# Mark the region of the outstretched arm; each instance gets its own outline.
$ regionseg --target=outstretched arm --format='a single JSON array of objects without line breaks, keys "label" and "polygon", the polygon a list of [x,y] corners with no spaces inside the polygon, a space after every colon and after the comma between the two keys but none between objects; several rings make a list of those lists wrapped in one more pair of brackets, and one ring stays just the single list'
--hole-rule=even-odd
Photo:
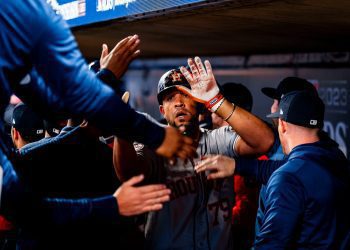
[{"label": "outstretched arm", "polygon": [[242,176],[253,177],[260,183],[266,185],[273,172],[281,166],[287,161],[283,160],[279,161],[269,160],[261,160],[239,157],[241,158],[235,159],[221,155],[211,155],[205,157],[202,161],[198,162],[195,167],[196,172],[209,171],[208,179],[224,178],[232,175],[237,174]]},{"label": "outstretched arm", "polygon": [[[191,72],[184,67],[181,67],[181,71],[191,85],[191,90],[187,89],[186,87],[180,86],[178,88],[192,96],[195,100],[205,104],[208,109],[216,113],[229,123],[229,124],[240,137],[235,146],[235,152],[239,155],[260,155],[267,152],[274,142],[274,136],[272,130],[261,120],[250,113],[226,100],[220,92],[218,87],[209,61],[205,61],[205,67],[202,63],[201,58],[197,57],[194,60],[190,58],[188,62]],[[260,139],[264,137],[264,141]]]},{"label": "outstretched arm", "polygon": [[[106,132],[116,134],[120,136],[133,136],[134,139],[147,145],[152,149],[158,149],[165,140],[166,134],[165,129],[149,121],[122,102],[112,89],[104,84],[90,71],[78,48],[77,44],[66,23],[45,1],[28,1],[24,2],[12,1],[1,5],[1,15],[5,21],[0,23],[4,33],[2,39],[6,44],[6,50],[2,50],[1,55],[4,60],[9,62],[9,67],[6,74],[2,74],[0,78],[9,93],[14,85],[29,83],[26,79],[22,81],[29,72],[35,72],[28,81],[32,80],[29,88],[38,88],[30,92],[36,94],[32,96],[24,94],[20,97],[31,105],[47,114],[60,111],[68,116],[82,116]],[[118,74],[122,75],[127,67],[130,58],[128,53],[136,48],[138,39],[134,37],[129,39],[127,43],[133,40],[133,44],[120,56],[127,58]],[[181,139],[183,146],[177,151],[171,147],[171,157],[178,156],[179,152],[186,154],[182,149],[192,147]],[[183,136],[179,133],[172,135],[179,138]],[[194,150],[187,156],[191,157]],[[22,20],[31,20],[28,23]],[[34,35],[32,30],[36,30]],[[169,157],[169,153],[164,156]]]},{"label": "outstretched arm", "polygon": [[274,171],[276,170],[284,164],[285,164],[286,160],[262,160],[246,158],[240,157],[242,158],[236,159],[236,166],[235,173],[239,175],[253,177],[255,178],[257,182],[266,185]]},{"label": "outstretched arm", "polygon": [[120,222],[119,221],[120,216],[129,216],[138,215],[147,212],[160,210],[163,203],[169,200],[170,190],[163,185],[148,185],[140,187],[134,187],[143,180],[143,176],[141,175],[132,178],[121,185],[113,195],[96,198],[68,199],[60,198],[45,198],[42,205],[48,217],[47,222],[57,225],[67,225],[69,224],[89,221],[100,224]]}]

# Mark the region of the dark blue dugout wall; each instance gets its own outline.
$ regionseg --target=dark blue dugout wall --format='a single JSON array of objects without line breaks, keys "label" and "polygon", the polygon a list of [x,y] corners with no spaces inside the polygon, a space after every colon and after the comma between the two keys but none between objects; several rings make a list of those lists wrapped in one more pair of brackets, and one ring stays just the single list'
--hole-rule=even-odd
[{"label": "dark blue dugout wall", "polygon": [[[342,55],[331,53],[315,53],[313,54],[285,55],[253,56],[247,57],[222,57],[208,58],[211,62],[217,79],[219,83],[223,83],[231,81],[241,83],[248,87],[252,93],[254,98],[253,113],[266,120],[265,115],[269,113],[272,100],[266,96],[260,91],[262,87],[276,87],[281,80],[288,76],[297,76],[305,78],[311,81],[317,89],[326,106],[325,123],[324,130],[328,132],[332,138],[338,142],[341,149],[349,158],[350,152],[350,133],[349,129],[350,119],[350,68],[349,64],[350,58],[350,53],[343,53]],[[139,110],[147,112],[156,118],[160,118],[156,94],[157,84],[160,77],[163,73],[170,69],[186,63],[187,58],[177,59],[139,60],[131,64],[131,70],[126,74],[125,78],[126,88],[131,91],[131,105]]]}]

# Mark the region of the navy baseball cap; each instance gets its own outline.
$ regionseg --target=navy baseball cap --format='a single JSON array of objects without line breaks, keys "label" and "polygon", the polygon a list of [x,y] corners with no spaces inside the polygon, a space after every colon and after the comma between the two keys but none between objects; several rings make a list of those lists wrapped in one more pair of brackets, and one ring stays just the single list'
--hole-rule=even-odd
[{"label": "navy baseball cap", "polygon": [[281,96],[293,91],[303,91],[305,90],[313,92],[317,92],[317,91],[313,84],[308,81],[305,79],[297,77],[287,77],[282,80],[276,88],[265,87],[260,90],[267,96],[273,99],[281,100]]},{"label": "navy baseball cap", "polygon": [[279,111],[266,116],[272,118],[280,118],[286,122],[305,127],[312,128],[323,128],[324,115],[325,107],[323,101],[319,98],[317,94],[309,91],[294,91],[282,96],[279,106]]},{"label": "navy baseball cap", "polygon": [[190,85],[179,69],[172,69],[163,74],[159,81],[158,86],[157,97],[159,104],[162,104],[165,93],[170,89],[172,89],[179,85],[191,89]]},{"label": "navy baseball cap", "polygon": [[23,138],[28,141],[34,141],[43,138],[44,134],[44,128],[43,119],[29,108],[28,106],[22,103],[19,103],[14,109],[12,115],[12,120],[11,125],[18,130]]}]

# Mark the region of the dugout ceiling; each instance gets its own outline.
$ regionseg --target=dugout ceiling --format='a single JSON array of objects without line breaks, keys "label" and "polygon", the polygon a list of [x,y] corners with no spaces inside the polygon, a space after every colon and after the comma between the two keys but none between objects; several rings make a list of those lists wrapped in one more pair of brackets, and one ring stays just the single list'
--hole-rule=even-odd
[{"label": "dugout ceiling", "polygon": [[127,18],[115,19],[90,25],[72,28],[83,54],[89,59],[99,57],[102,43],[106,43],[111,47],[120,39],[131,34],[138,34],[142,40],[142,56],[155,58],[162,57],[184,57],[196,55],[216,56],[221,55],[240,55],[309,52],[322,52],[349,51],[350,39],[350,0],[294,0],[290,1],[238,0],[234,1],[211,1],[202,3],[198,5],[190,5],[164,11]]}]

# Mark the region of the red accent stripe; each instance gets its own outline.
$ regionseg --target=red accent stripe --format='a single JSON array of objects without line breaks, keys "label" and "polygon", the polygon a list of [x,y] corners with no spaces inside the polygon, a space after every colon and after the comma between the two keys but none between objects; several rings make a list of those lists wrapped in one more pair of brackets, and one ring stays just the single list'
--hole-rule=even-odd
[{"label": "red accent stripe", "polygon": [[209,109],[210,109],[221,100],[225,97],[219,92],[219,93],[207,102],[205,104],[206,108]]}]

